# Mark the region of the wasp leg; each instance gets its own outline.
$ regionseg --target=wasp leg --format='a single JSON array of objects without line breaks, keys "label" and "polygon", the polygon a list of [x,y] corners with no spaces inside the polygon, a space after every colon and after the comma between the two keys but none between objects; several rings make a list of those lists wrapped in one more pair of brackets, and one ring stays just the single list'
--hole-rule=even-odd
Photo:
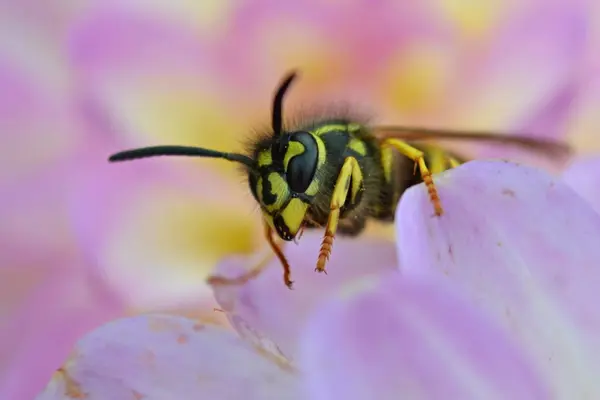
[{"label": "wasp leg", "polygon": [[385,139],[382,143],[382,147],[392,147],[405,156],[411,159],[415,162],[415,168],[418,167],[420,171],[421,177],[426,186],[427,187],[430,199],[433,204],[436,216],[443,215],[443,211],[437,190],[433,181],[432,175],[424,159],[424,153],[403,141],[391,138],[389,139]]},{"label": "wasp leg", "polygon": [[432,146],[427,153],[428,158],[427,162],[430,172],[433,174],[442,172],[449,168],[448,160],[449,158],[446,152],[441,148],[436,146]]},{"label": "wasp leg", "polygon": [[272,259],[273,255],[277,256],[281,263],[284,270],[284,282],[288,288],[292,289],[293,282],[291,278],[290,266],[281,249],[276,242],[273,229],[265,222],[265,235],[271,248],[272,252],[263,259],[254,267],[243,275],[233,278],[228,278],[217,276],[212,276],[207,279],[207,282],[212,285],[242,285],[255,278],[264,270]]},{"label": "wasp leg", "polygon": [[442,148],[437,146],[431,146],[427,152],[429,168],[431,173],[434,174],[442,172],[459,166],[462,164],[458,159],[451,155],[446,151]]},{"label": "wasp leg", "polygon": [[[284,271],[283,276],[284,282],[286,286],[290,289],[292,289],[293,283],[291,279],[291,273],[290,266],[281,248],[275,240],[275,235],[273,229],[267,224],[265,224],[265,233],[269,244],[273,252],[278,258]],[[282,247],[284,244],[282,241]]]},{"label": "wasp leg", "polygon": [[450,168],[455,168],[461,165],[461,162],[456,159],[456,158],[449,156],[447,158],[446,156],[447,164]]},{"label": "wasp leg", "polygon": [[346,201],[350,188],[352,188],[352,193],[350,193],[350,200],[353,204],[362,186],[363,178],[361,169],[357,161],[354,157],[347,157],[344,162],[337,179],[333,192],[330,204],[330,211],[315,271],[322,272],[326,272],[325,266],[330,256],[334,238],[337,230],[340,216],[340,210]]},{"label": "wasp leg", "polygon": [[441,148],[437,147],[432,147],[428,152],[428,161],[430,172],[433,174],[439,173],[459,166],[463,163],[453,156],[449,154]]}]

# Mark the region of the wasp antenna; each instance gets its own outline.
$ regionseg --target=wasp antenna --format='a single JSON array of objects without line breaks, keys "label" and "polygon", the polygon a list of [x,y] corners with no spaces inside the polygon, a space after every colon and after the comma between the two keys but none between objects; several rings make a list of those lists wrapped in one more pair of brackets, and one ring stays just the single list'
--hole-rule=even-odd
[{"label": "wasp antenna", "polygon": [[109,157],[109,162],[118,162],[160,156],[186,156],[195,157],[220,158],[243,164],[251,169],[255,168],[254,162],[251,158],[241,154],[235,153],[226,153],[198,147],[182,146],[156,146],[127,150],[114,154]]},{"label": "wasp antenna", "polygon": [[272,127],[275,137],[281,134],[283,130],[283,99],[288,89],[292,82],[298,75],[296,71],[293,71],[287,75],[278,88],[273,100],[272,121]]}]

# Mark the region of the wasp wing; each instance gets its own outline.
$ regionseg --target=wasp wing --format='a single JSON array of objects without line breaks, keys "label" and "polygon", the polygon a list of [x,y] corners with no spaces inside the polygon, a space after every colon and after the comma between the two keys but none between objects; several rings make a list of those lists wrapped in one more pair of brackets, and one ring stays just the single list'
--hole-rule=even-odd
[{"label": "wasp wing", "polygon": [[565,142],[525,135],[517,135],[505,133],[482,131],[470,131],[439,129],[420,128],[397,126],[375,126],[373,131],[377,138],[381,139],[392,138],[415,142],[431,140],[487,142],[519,147],[545,156],[552,157],[567,158],[572,152],[571,147]]}]

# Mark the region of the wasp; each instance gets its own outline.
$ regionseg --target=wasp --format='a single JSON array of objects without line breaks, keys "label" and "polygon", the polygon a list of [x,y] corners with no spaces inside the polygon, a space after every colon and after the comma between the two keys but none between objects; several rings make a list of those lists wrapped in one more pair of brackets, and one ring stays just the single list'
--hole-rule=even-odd
[{"label": "wasp", "polygon": [[[271,131],[253,140],[246,154],[220,151],[197,147],[181,146],[154,146],[122,151],[109,157],[110,163],[159,156],[181,156],[221,158],[241,165],[247,175],[250,192],[260,207],[264,223],[265,236],[271,248],[282,264],[284,283],[292,289],[290,266],[281,249],[280,244],[298,239],[303,229],[325,228],[320,252],[316,258],[316,271],[325,272],[336,235],[356,237],[363,231],[368,220],[392,222],[401,196],[408,188],[422,183],[429,196],[434,217],[443,216],[444,210],[432,176],[468,161],[465,157],[458,156],[437,145],[425,142],[433,139],[456,140],[474,140],[512,144],[547,154],[563,155],[571,149],[564,143],[538,138],[489,132],[473,132],[442,130],[396,126],[369,126],[351,118],[325,117],[293,124],[285,123],[283,116],[283,102],[288,89],[298,75],[295,70],[286,75],[276,90],[272,102]],[[264,264],[233,280],[214,276],[209,280],[213,283],[241,284],[258,275]]]}]

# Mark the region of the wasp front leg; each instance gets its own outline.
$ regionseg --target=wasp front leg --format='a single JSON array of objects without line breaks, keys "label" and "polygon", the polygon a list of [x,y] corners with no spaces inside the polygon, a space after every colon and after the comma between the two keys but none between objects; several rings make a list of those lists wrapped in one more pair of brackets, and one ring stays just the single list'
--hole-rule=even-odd
[{"label": "wasp front leg", "polygon": [[336,184],[334,188],[330,203],[330,210],[323,240],[319,254],[315,271],[322,272],[326,272],[326,264],[330,256],[334,238],[337,230],[340,216],[341,208],[346,202],[348,196],[350,196],[350,203],[353,204],[356,200],[359,193],[362,189],[363,175],[357,160],[353,157],[346,158],[338,176]]},{"label": "wasp front leg", "polygon": [[421,177],[426,186],[427,187],[430,199],[434,207],[435,214],[440,217],[443,213],[443,211],[438,193],[433,180],[431,171],[429,169],[424,159],[424,153],[420,150],[399,139],[388,138],[382,142],[382,147],[385,149],[393,148],[416,163],[415,167],[418,167],[420,171]]},{"label": "wasp front leg", "polygon": [[273,229],[265,221],[264,226],[264,233],[272,251],[273,252],[266,257],[256,266],[244,274],[235,278],[227,278],[219,276],[212,276],[207,279],[208,283],[212,285],[239,285],[244,284],[258,276],[266,267],[273,256],[273,254],[277,256],[284,270],[284,282],[291,290],[293,283],[291,280],[291,273],[289,264],[279,245],[276,241]]}]

